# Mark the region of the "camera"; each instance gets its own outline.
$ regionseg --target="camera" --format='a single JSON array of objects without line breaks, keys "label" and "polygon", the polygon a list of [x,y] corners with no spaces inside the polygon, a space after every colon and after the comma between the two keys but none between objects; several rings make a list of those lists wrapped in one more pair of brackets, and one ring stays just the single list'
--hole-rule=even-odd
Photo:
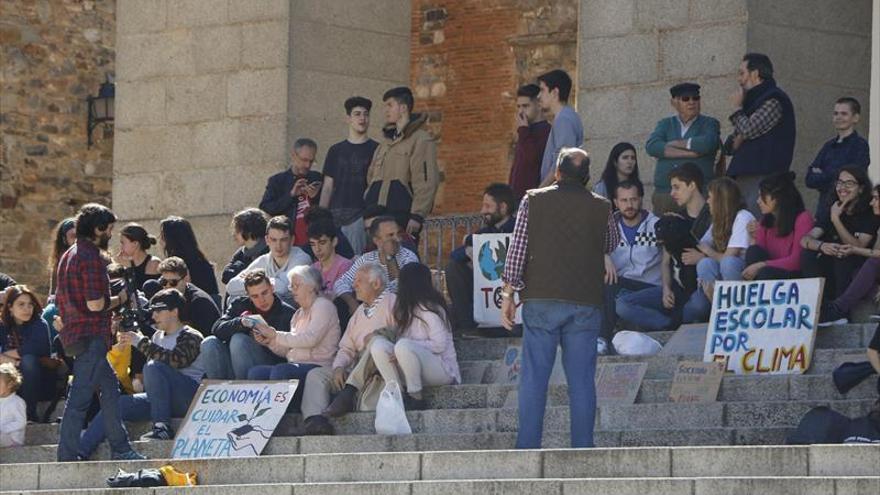
[{"label": "camera", "polygon": [[118,277],[111,281],[111,295],[117,295],[125,291],[128,297],[126,303],[121,305],[113,311],[121,317],[120,328],[124,331],[140,331],[146,335],[153,334],[152,322],[152,313],[142,305],[139,295],[134,283],[134,272],[132,268],[128,267],[123,269],[118,273]]}]

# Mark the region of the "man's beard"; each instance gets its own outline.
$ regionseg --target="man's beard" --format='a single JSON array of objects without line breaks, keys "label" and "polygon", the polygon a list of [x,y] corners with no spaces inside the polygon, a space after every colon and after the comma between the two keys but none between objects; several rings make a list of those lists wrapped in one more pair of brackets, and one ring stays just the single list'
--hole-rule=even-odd
[{"label": "man's beard", "polygon": [[103,250],[107,250],[109,247],[109,242],[112,236],[108,234],[100,233],[96,241],[96,245],[99,249]]},{"label": "man's beard", "polygon": [[640,210],[636,209],[638,210],[626,211],[622,211],[621,213],[624,218],[628,220],[633,220],[637,218],[638,218]]},{"label": "man's beard", "polygon": [[482,214],[483,220],[486,226],[491,226],[495,225],[500,221],[502,217],[501,217],[500,213],[493,213],[489,214]]}]

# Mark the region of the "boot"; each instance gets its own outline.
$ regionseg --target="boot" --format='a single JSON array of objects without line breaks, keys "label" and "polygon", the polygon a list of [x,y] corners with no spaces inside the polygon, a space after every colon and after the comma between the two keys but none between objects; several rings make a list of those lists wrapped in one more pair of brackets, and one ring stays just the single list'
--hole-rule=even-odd
[{"label": "boot", "polygon": [[314,415],[305,419],[302,428],[302,435],[334,435],[335,433],[333,426],[325,416],[321,415]]},{"label": "boot", "polygon": [[327,408],[323,411],[323,415],[331,417],[339,417],[355,410],[356,404],[356,398],[358,389],[352,385],[346,384],[342,390],[334,399]]}]

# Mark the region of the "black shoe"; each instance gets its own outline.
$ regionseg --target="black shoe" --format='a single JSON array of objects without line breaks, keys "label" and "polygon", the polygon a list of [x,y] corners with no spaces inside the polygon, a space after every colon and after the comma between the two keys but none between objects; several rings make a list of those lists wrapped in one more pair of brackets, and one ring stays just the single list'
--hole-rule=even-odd
[{"label": "black shoe", "polygon": [[152,429],[150,432],[146,433],[139,438],[143,441],[158,440],[172,440],[174,437],[174,432],[168,425],[164,424],[154,424]]},{"label": "black shoe", "polygon": [[327,408],[323,411],[323,415],[331,417],[340,417],[355,410],[357,393],[358,389],[351,385],[346,384],[342,390],[334,399]]},{"label": "black shoe", "polygon": [[848,322],[847,314],[841,310],[833,303],[827,303],[822,305],[821,310],[819,327],[826,327],[834,325],[838,325],[847,324]]},{"label": "black shoe", "polygon": [[328,419],[328,418],[322,415],[314,415],[316,416],[311,416],[305,419],[302,426],[302,435],[334,435],[335,431],[333,426]]},{"label": "black shoe", "polygon": [[427,409],[427,401],[424,399],[417,399],[405,393],[403,396],[404,409],[408,411],[421,411]]}]

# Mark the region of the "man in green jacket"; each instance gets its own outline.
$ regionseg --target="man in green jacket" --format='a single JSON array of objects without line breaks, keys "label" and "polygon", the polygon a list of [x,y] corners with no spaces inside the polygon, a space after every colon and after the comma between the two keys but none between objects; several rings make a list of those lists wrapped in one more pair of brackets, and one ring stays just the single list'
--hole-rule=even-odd
[{"label": "man in green jacket", "polygon": [[707,183],[715,176],[714,169],[716,154],[720,145],[720,125],[717,119],[700,114],[700,87],[697,83],[679,83],[670,89],[672,106],[677,114],[660,120],[646,143],[646,148],[649,155],[657,158],[654,177],[654,192],[652,198],[653,211],[658,216],[676,209],[676,205],[669,195],[670,189],[669,172],[686,162],[692,162],[698,165],[702,171]]}]

